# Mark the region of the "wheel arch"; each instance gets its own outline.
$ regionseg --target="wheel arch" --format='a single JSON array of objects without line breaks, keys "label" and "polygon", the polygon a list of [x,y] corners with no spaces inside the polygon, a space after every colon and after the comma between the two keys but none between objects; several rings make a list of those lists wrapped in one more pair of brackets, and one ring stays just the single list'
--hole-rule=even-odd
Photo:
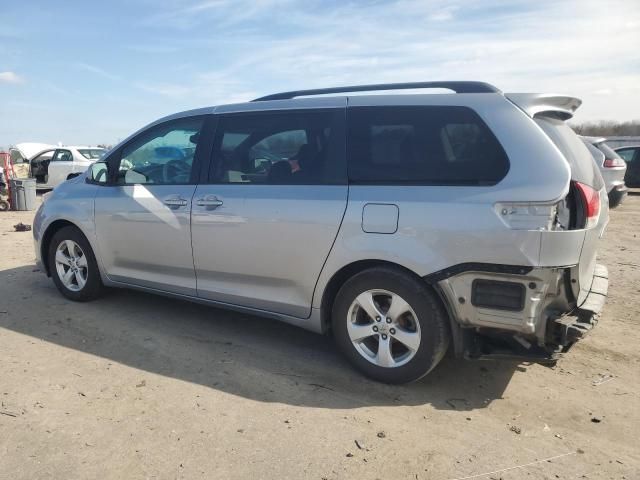
[{"label": "wheel arch", "polygon": [[331,326],[331,313],[335,299],[339,290],[348,279],[361,272],[368,269],[378,267],[386,267],[402,271],[412,276],[427,288],[433,291],[441,302],[444,312],[449,319],[449,324],[451,324],[450,310],[444,299],[436,289],[415,272],[408,268],[400,264],[388,261],[376,259],[368,259],[364,260],[359,260],[345,265],[335,272],[327,283],[322,295],[320,310],[321,329],[323,333],[330,334]]},{"label": "wheel arch", "polygon": [[59,219],[52,222],[46,229],[43,235],[40,247],[40,253],[43,267],[45,270],[47,276],[50,277],[51,273],[49,267],[49,247],[51,240],[55,234],[57,232],[63,228],[69,226],[77,228],[86,238],[87,236],[77,224],[64,219]]}]

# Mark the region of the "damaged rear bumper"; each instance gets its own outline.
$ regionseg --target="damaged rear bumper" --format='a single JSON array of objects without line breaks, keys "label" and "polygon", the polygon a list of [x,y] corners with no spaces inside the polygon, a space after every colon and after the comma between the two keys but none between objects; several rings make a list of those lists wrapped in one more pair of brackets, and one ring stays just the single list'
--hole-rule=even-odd
[{"label": "damaged rear bumper", "polygon": [[[453,342],[456,356],[471,359],[515,359],[528,362],[553,363],[574,344],[592,330],[597,322],[606,300],[608,284],[608,272],[604,265],[596,265],[591,286],[582,304],[573,308],[568,300],[568,273],[566,268],[536,268],[520,272],[489,272],[469,271],[438,281],[437,288],[447,305],[451,319]],[[483,281],[483,289],[477,288],[479,280]]]},{"label": "damaged rear bumper", "polygon": [[600,314],[603,309],[606,300],[608,288],[608,273],[607,268],[603,265],[596,265],[594,276],[591,288],[584,303],[574,311],[553,321],[552,327],[556,336],[557,344],[563,347],[563,352],[568,350],[575,342],[581,339],[591,331],[596,326]]}]

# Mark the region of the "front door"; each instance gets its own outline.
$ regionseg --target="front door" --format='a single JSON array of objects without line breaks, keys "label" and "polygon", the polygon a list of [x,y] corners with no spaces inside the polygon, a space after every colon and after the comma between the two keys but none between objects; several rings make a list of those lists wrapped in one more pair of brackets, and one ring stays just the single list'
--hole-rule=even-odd
[{"label": "front door", "polygon": [[115,281],[157,289],[163,291],[191,295],[196,295],[196,285],[191,245],[190,226],[191,204],[196,185],[198,159],[202,152],[203,137],[202,132],[204,117],[189,117],[160,124],[139,134],[108,159],[111,185],[99,189],[95,201],[96,232],[103,265],[109,278]]},{"label": "front door", "polygon": [[338,232],[347,202],[344,132],[344,107],[319,111],[251,113],[220,115],[215,136],[212,167],[208,177],[209,184],[200,184],[195,191],[192,215],[192,234],[198,293],[200,297],[230,304],[305,318],[310,314],[314,287]]}]

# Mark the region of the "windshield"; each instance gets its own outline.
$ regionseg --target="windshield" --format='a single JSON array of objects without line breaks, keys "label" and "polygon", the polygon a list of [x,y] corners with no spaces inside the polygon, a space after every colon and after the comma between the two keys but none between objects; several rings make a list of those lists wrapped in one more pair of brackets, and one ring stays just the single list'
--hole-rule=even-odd
[{"label": "windshield", "polygon": [[99,159],[105,154],[105,150],[103,149],[78,149],[78,152],[83,156],[88,159]]}]

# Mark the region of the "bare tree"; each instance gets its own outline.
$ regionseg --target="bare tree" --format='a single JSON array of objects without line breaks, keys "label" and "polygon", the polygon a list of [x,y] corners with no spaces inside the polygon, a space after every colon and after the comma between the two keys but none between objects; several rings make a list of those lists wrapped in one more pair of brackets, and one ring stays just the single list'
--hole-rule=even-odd
[{"label": "bare tree", "polygon": [[596,136],[640,136],[640,120],[635,120],[624,122],[620,122],[608,120],[600,120],[602,121],[587,122],[579,124],[572,124],[571,126],[579,135]]}]

